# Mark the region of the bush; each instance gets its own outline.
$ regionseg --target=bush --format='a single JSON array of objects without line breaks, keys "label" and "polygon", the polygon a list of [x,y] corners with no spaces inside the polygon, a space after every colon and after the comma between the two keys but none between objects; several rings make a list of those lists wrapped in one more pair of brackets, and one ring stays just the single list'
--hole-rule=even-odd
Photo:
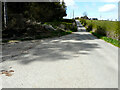
[{"label": "bush", "polygon": [[86,26],[87,22],[86,24],[86,20],[84,20],[84,22],[83,26]]},{"label": "bush", "polygon": [[12,14],[10,15],[9,15],[7,24],[7,28],[10,29],[25,29],[25,22],[24,18],[22,14]]},{"label": "bush", "polygon": [[104,26],[97,25],[97,28],[96,33],[102,35],[102,36],[106,36],[106,27]]},{"label": "bush", "polygon": [[[29,20],[24,22],[19,26],[18,22],[17,24],[18,20],[14,17],[12,17],[11,19],[10,17],[9,25],[10,26],[6,29],[2,31],[3,35],[3,37],[2,35],[3,39],[16,39],[23,40],[38,39],[52,37],[66,35],[72,33],[73,30],[74,32],[77,31],[77,28],[75,24],[68,22],[55,21],[53,22],[45,22],[45,24],[43,24],[39,23],[39,24],[34,22],[30,20],[29,22]],[[24,28],[20,28],[23,23],[25,23]]]},{"label": "bush", "polygon": [[85,19],[80,19],[81,22],[83,26],[86,26],[87,23]]},{"label": "bush", "polygon": [[71,23],[75,21],[74,19],[62,19],[62,22],[67,22]]},{"label": "bush", "polygon": [[120,22],[116,22],[117,24],[116,30],[114,31],[114,35],[117,40],[120,40]]},{"label": "bush", "polygon": [[77,26],[75,26],[70,30],[73,32],[77,32]]},{"label": "bush", "polygon": [[91,22],[88,26],[87,30],[88,32],[92,31],[93,27],[93,24]]}]

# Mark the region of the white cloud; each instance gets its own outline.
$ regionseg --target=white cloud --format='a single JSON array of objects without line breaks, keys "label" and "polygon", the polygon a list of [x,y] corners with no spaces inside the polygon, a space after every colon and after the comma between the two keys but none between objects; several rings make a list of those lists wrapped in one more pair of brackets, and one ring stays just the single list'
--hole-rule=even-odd
[{"label": "white cloud", "polygon": [[[120,0],[64,0],[64,1],[66,4],[66,6],[69,6],[73,8],[79,7],[75,4],[78,2],[93,2],[95,5],[95,2],[118,2]],[[61,1],[63,0],[59,0]]]},{"label": "white cloud", "polygon": [[75,1],[73,0],[64,0],[67,6],[74,6],[75,5]]},{"label": "white cloud", "polygon": [[73,9],[75,9],[79,6],[76,5],[76,0],[64,0],[65,3],[67,7],[69,7]]},{"label": "white cloud", "polygon": [[99,8],[99,12],[110,12],[116,9],[117,6],[113,4],[107,4]]}]

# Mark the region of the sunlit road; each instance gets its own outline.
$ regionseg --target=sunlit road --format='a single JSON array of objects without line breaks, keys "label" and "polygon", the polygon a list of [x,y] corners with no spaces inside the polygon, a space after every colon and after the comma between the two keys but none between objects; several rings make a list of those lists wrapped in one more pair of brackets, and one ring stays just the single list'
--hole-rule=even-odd
[{"label": "sunlit road", "polygon": [[102,40],[98,39],[87,32],[75,32],[75,33],[58,38],[47,39],[43,40],[30,41],[20,42],[19,43],[3,45],[3,58],[4,62],[0,63],[1,68],[0,69],[3,70],[10,70],[8,69],[14,70],[14,71],[11,76],[5,76],[4,74],[0,75],[2,79],[2,87],[5,88],[117,88],[118,86],[118,48]]},{"label": "sunlit road", "polygon": [[82,26],[82,25],[79,20],[76,20],[76,21],[78,32],[85,32],[86,30],[86,28]]}]

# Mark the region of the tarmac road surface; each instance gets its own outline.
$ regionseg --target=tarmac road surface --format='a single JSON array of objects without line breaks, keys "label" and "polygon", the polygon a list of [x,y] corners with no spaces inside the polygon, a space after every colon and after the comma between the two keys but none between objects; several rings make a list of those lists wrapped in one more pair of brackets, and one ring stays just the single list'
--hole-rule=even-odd
[{"label": "tarmac road surface", "polygon": [[10,72],[10,74],[0,74],[0,78],[2,79],[2,87],[5,88],[118,88],[118,48],[102,40],[98,39],[92,35],[88,32],[75,32],[72,34],[68,35],[57,38],[55,38],[40,40],[27,41],[3,45],[2,51],[2,55],[3,59],[4,62],[0,63],[0,70],[12,70],[15,72]]}]

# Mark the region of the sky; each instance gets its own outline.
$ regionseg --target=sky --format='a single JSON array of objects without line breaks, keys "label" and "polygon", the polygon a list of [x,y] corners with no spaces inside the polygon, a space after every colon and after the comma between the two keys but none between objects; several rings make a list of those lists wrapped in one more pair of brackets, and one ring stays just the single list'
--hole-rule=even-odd
[{"label": "sky", "polygon": [[86,12],[88,17],[91,18],[98,18],[99,20],[104,19],[102,20],[106,20],[108,19],[114,21],[117,19],[118,19],[118,1],[120,0],[64,0],[66,4],[67,8],[67,17],[64,18],[73,18],[73,10],[74,12],[74,17],[79,17],[83,16],[83,13]]}]

